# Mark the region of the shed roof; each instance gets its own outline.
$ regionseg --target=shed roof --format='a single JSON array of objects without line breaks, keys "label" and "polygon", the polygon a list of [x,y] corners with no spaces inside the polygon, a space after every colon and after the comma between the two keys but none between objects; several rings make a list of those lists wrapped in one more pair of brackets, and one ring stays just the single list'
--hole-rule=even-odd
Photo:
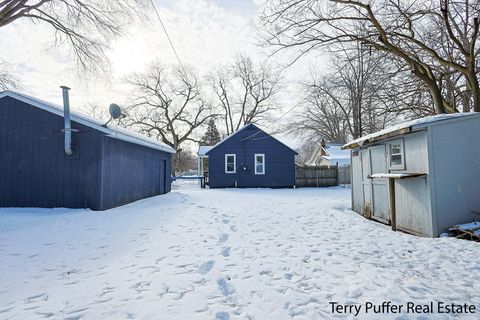
[{"label": "shed roof", "polygon": [[425,117],[424,118],[416,119],[400,123],[379,131],[363,136],[352,141],[342,146],[342,149],[350,149],[361,146],[367,143],[370,143],[392,137],[409,132],[418,130],[427,127],[427,126],[437,122],[449,120],[458,120],[473,116],[479,116],[480,113],[474,112],[470,112],[464,113],[443,114]]},{"label": "shed roof", "polygon": [[230,135],[226,137],[216,144],[209,149],[209,150],[205,152],[208,153],[217,147],[236,135],[246,129],[252,127],[258,130],[259,131],[253,134],[252,133],[252,137],[256,135],[260,132],[263,132],[271,137],[287,148],[291,150],[296,154],[298,153],[287,145],[271,135],[267,133],[253,124],[248,124],[246,125]]},{"label": "shed roof", "polygon": [[[117,127],[106,126],[100,121],[88,116],[74,112],[71,112],[71,119],[76,122],[102,132],[114,138],[155,149],[170,153],[177,153],[174,149],[166,144],[152,138],[150,138],[129,130]],[[64,115],[63,107],[30,96],[25,94],[11,91],[0,92],[0,99],[6,97],[10,97],[41,109],[63,117]]]},{"label": "shed roof", "polygon": [[208,151],[214,147],[212,146],[199,146],[198,155],[199,156],[205,156]]}]

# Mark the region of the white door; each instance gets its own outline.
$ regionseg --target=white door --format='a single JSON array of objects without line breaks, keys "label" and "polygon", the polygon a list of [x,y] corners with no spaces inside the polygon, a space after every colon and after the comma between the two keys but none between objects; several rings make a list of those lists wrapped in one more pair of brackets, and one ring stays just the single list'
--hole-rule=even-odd
[{"label": "white door", "polygon": [[[372,196],[372,218],[379,220],[385,223],[390,223],[390,216],[388,188],[388,179],[384,178],[376,178],[371,180]],[[387,173],[386,150],[386,146],[384,145],[369,147],[370,165],[370,170],[371,174],[383,173]]]},{"label": "white door", "polygon": [[371,180],[368,178],[371,174],[370,157],[370,153],[368,149],[361,150],[360,156],[361,154],[362,176],[363,200],[363,206],[362,210],[363,216],[367,217],[371,217],[372,207],[372,189]]}]

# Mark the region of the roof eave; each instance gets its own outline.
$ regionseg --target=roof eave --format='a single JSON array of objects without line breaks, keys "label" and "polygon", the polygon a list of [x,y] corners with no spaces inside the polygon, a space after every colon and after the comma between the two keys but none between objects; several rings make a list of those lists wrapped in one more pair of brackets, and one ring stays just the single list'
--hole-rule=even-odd
[{"label": "roof eave", "polygon": [[412,132],[412,127],[406,127],[408,128],[404,128],[393,131],[379,136],[374,137],[370,139],[366,140],[360,142],[348,143],[341,147],[342,150],[358,148],[361,147],[366,144],[369,144],[383,140],[397,136]]},{"label": "roof eave", "polygon": [[[175,154],[176,150],[167,145],[162,145],[155,142],[157,141],[150,141],[144,137],[137,137],[132,133],[128,134],[110,127],[105,127],[99,122],[93,119],[89,119],[85,116],[80,114],[76,114],[72,112],[71,117],[72,121],[76,122],[101,132],[113,138],[118,138],[121,140],[146,147],[173,154]],[[0,92],[0,98],[9,97],[18,100],[56,115],[63,117],[64,114],[60,107],[39,99],[15,92],[11,91]]]}]

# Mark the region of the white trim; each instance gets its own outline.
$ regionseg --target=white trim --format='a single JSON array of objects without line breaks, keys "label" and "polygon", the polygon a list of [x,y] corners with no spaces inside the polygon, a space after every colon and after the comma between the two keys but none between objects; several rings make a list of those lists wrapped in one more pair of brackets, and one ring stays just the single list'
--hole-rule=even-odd
[{"label": "white trim", "polygon": [[363,145],[390,138],[404,134],[409,132],[421,130],[427,127],[445,124],[452,122],[468,120],[472,118],[480,118],[480,112],[465,112],[463,113],[459,113],[441,114],[408,121],[391,126],[384,129],[358,138],[343,145],[341,149],[350,149],[363,146]]},{"label": "white trim", "polygon": [[[404,143],[403,139],[395,139],[397,140],[388,141],[387,145],[388,147],[388,161],[389,169],[392,170],[405,170],[405,158],[404,147]],[[399,164],[392,164],[392,159],[390,158],[394,155],[400,155],[401,157],[401,163]],[[391,150],[393,144],[399,144],[400,146],[400,153],[398,153],[392,154]]]},{"label": "white trim", "polygon": [[[170,153],[177,153],[174,149],[167,145],[159,141],[125,129],[118,128],[104,127],[100,121],[87,116],[71,112],[71,120],[94,129],[102,132],[113,138],[121,140]],[[23,94],[10,91],[0,92],[0,99],[7,96],[30,105],[57,115],[62,117],[64,116],[63,107]]]},{"label": "white trim", "polygon": [[[255,175],[264,175],[265,173],[265,154],[254,154],[254,171]],[[257,157],[260,156],[262,157],[262,172],[257,172]]]},{"label": "white trim", "polygon": [[208,157],[209,156],[205,154],[214,146],[199,146],[198,153],[197,151],[198,156]]},{"label": "white trim", "polygon": [[[232,173],[236,173],[236,154],[225,154],[225,173],[228,174]],[[233,162],[234,166],[233,171],[228,171],[227,168],[227,157],[229,156],[233,156],[234,160]]]}]

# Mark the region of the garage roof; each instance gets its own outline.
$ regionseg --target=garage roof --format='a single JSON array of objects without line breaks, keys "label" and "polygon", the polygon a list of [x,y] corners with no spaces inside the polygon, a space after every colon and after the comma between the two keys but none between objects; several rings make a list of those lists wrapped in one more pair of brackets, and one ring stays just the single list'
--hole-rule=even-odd
[{"label": "garage roof", "polygon": [[[85,115],[73,112],[71,112],[71,120],[102,132],[113,138],[155,149],[170,153],[177,153],[174,149],[166,144],[159,141],[125,129],[116,127],[106,126],[101,122],[95,119]],[[14,99],[24,102],[28,104],[63,117],[64,115],[63,107],[20,93],[11,91],[4,91],[0,93],[0,99],[8,96]]]}]

